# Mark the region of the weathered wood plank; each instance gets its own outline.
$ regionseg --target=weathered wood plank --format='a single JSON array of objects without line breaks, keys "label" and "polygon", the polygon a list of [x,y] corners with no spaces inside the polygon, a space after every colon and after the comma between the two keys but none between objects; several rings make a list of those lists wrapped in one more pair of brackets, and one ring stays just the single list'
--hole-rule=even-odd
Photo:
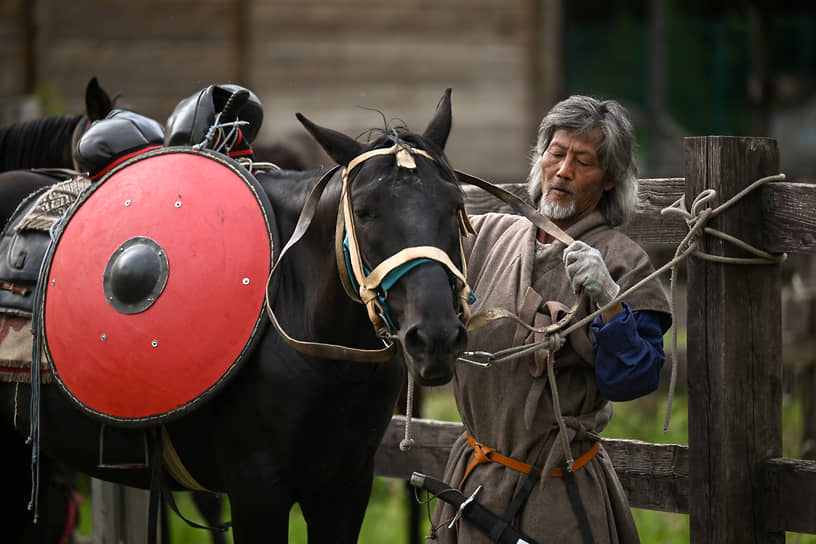
[{"label": "weathered wood plank", "polygon": [[[760,467],[766,459],[782,456],[781,405],[781,285],[778,265],[742,265],[724,264],[692,258],[688,264],[688,339],[689,457],[689,506],[691,538],[692,542],[725,544],[752,543],[780,544],[784,542],[784,532],[768,532]],[[758,138],[701,137],[686,139],[686,192],[688,201],[706,189],[713,189],[720,195],[734,195],[754,180],[778,172],[779,155],[775,140]],[[754,192],[746,196],[729,210],[713,219],[711,226],[754,245],[759,245],[762,227],[760,192]],[[745,256],[744,251],[716,238],[704,237],[703,242],[706,253],[724,256]]]},{"label": "weathered wood plank", "polygon": [[763,466],[763,478],[765,486],[766,507],[768,511],[768,529],[774,531],[791,531],[816,534],[816,461],[812,461],[786,458],[774,458],[766,461]]},{"label": "weathered wood plank", "polygon": [[762,197],[763,239],[762,248],[773,253],[792,252],[816,252],[816,184],[789,182],[774,182],[767,184],[760,189]]},{"label": "weathered wood plank", "polygon": [[[613,463],[632,507],[683,513],[688,512],[688,447],[683,445],[655,444],[632,440],[602,439],[603,444]],[[413,472],[421,472],[437,478],[442,477],[449,452],[453,442],[463,431],[462,423],[413,418],[411,434],[415,441],[413,447],[406,452],[400,451],[398,445],[404,436],[405,416],[394,416],[374,459],[376,475],[407,480]]]}]

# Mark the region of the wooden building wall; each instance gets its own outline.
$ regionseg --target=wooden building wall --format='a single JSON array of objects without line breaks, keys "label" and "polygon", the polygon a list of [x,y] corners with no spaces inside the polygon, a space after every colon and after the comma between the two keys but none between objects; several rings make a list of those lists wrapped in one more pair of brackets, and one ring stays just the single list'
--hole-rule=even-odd
[{"label": "wooden building wall", "polygon": [[[519,181],[526,175],[528,155],[541,114],[556,100],[560,87],[560,1],[534,0],[404,0],[396,3],[365,0],[151,0],[136,3],[120,0],[2,0],[0,27],[0,100],[7,103],[38,89],[70,112],[81,110],[84,85],[95,74],[105,89],[122,93],[133,108],[164,122],[177,101],[212,83],[233,82],[248,86],[262,98],[266,119],[257,143],[265,145],[285,141],[309,151],[308,138],[293,115],[299,111],[318,123],[355,135],[384,124],[378,110],[388,119],[401,119],[413,130],[422,131],[445,88],[453,88],[454,130],[449,141],[448,156],[457,168],[498,181]],[[19,22],[31,20],[29,28]]]}]

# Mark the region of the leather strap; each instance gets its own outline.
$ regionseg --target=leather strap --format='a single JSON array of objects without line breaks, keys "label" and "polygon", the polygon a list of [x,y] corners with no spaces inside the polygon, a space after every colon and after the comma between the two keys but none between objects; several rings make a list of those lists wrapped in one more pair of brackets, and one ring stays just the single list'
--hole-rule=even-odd
[{"label": "leather strap", "polygon": [[287,344],[302,353],[319,358],[340,359],[361,362],[381,363],[390,360],[396,352],[396,347],[393,343],[381,349],[375,350],[360,349],[324,343],[303,341],[294,338],[287,334],[278,321],[270,302],[269,290],[274,274],[287,251],[301,239],[306,232],[316,212],[318,202],[326,186],[340,166],[336,166],[325,173],[312,190],[301,212],[292,235],[283,248],[271,269],[267,282],[267,294],[265,301],[267,313],[273,326]]},{"label": "leather strap", "polygon": [[565,244],[569,245],[574,242],[573,238],[535,208],[529,204],[520,199],[515,195],[493,184],[472,175],[457,170],[455,173],[460,182],[469,183],[478,187],[484,190],[503,201],[529,220],[539,228]]},{"label": "leather strap", "polygon": [[500,522],[496,523],[490,533],[490,537],[498,543],[508,527],[523,507],[530,495],[533,489],[540,479],[541,471],[540,467],[535,466],[534,469],[529,472],[527,477],[518,491],[513,497],[511,501],[502,515]]},{"label": "leather strap", "polygon": [[595,541],[593,537],[586,510],[580,496],[580,493],[573,473],[567,471],[562,480],[566,488],[567,495],[576,518],[579,530],[582,540],[582,544],[594,544]]},{"label": "leather strap", "polygon": [[[530,465],[498,453],[494,448],[487,447],[476,441],[474,437],[468,433],[467,440],[474,450],[474,459],[470,462],[462,479],[462,484],[476,466],[490,462],[495,462],[522,473],[528,474],[535,468],[534,465]],[[574,461],[572,473],[577,471],[588,463],[598,452],[600,448],[600,442],[596,442],[593,446]],[[563,477],[565,472],[561,469],[555,469],[551,473],[552,477]]]}]

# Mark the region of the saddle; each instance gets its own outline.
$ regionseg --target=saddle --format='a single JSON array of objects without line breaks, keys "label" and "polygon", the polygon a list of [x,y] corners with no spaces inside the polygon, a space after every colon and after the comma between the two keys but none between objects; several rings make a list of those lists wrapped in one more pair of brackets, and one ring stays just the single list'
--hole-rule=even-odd
[{"label": "saddle", "polygon": [[[90,182],[87,178],[75,177],[41,189],[28,196],[17,208],[0,235],[0,313],[31,318],[33,311],[35,290],[41,267],[50,243],[50,228],[76,199]],[[65,174],[55,173],[55,179],[63,179]]]}]

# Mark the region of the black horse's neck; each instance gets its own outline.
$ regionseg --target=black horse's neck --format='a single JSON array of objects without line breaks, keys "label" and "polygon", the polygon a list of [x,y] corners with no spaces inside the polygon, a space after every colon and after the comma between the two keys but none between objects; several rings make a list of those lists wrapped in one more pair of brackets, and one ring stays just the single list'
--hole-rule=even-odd
[{"label": "black horse's neck", "polygon": [[72,168],[71,143],[74,130],[82,115],[60,115],[16,123],[0,127],[0,171],[34,168]]},{"label": "black horse's neck", "polygon": [[[369,349],[381,348],[382,344],[376,336],[363,306],[351,300],[345,292],[340,281],[334,249],[337,215],[340,204],[340,173],[335,173],[320,198],[316,213],[305,235],[287,252],[277,270],[272,288],[274,292],[273,306],[286,332],[297,339]],[[281,244],[285,245],[292,235],[301,212],[315,186],[326,170],[306,172],[276,172],[258,176],[273,206],[281,238]],[[301,308],[302,311],[292,312],[290,308]]]}]

